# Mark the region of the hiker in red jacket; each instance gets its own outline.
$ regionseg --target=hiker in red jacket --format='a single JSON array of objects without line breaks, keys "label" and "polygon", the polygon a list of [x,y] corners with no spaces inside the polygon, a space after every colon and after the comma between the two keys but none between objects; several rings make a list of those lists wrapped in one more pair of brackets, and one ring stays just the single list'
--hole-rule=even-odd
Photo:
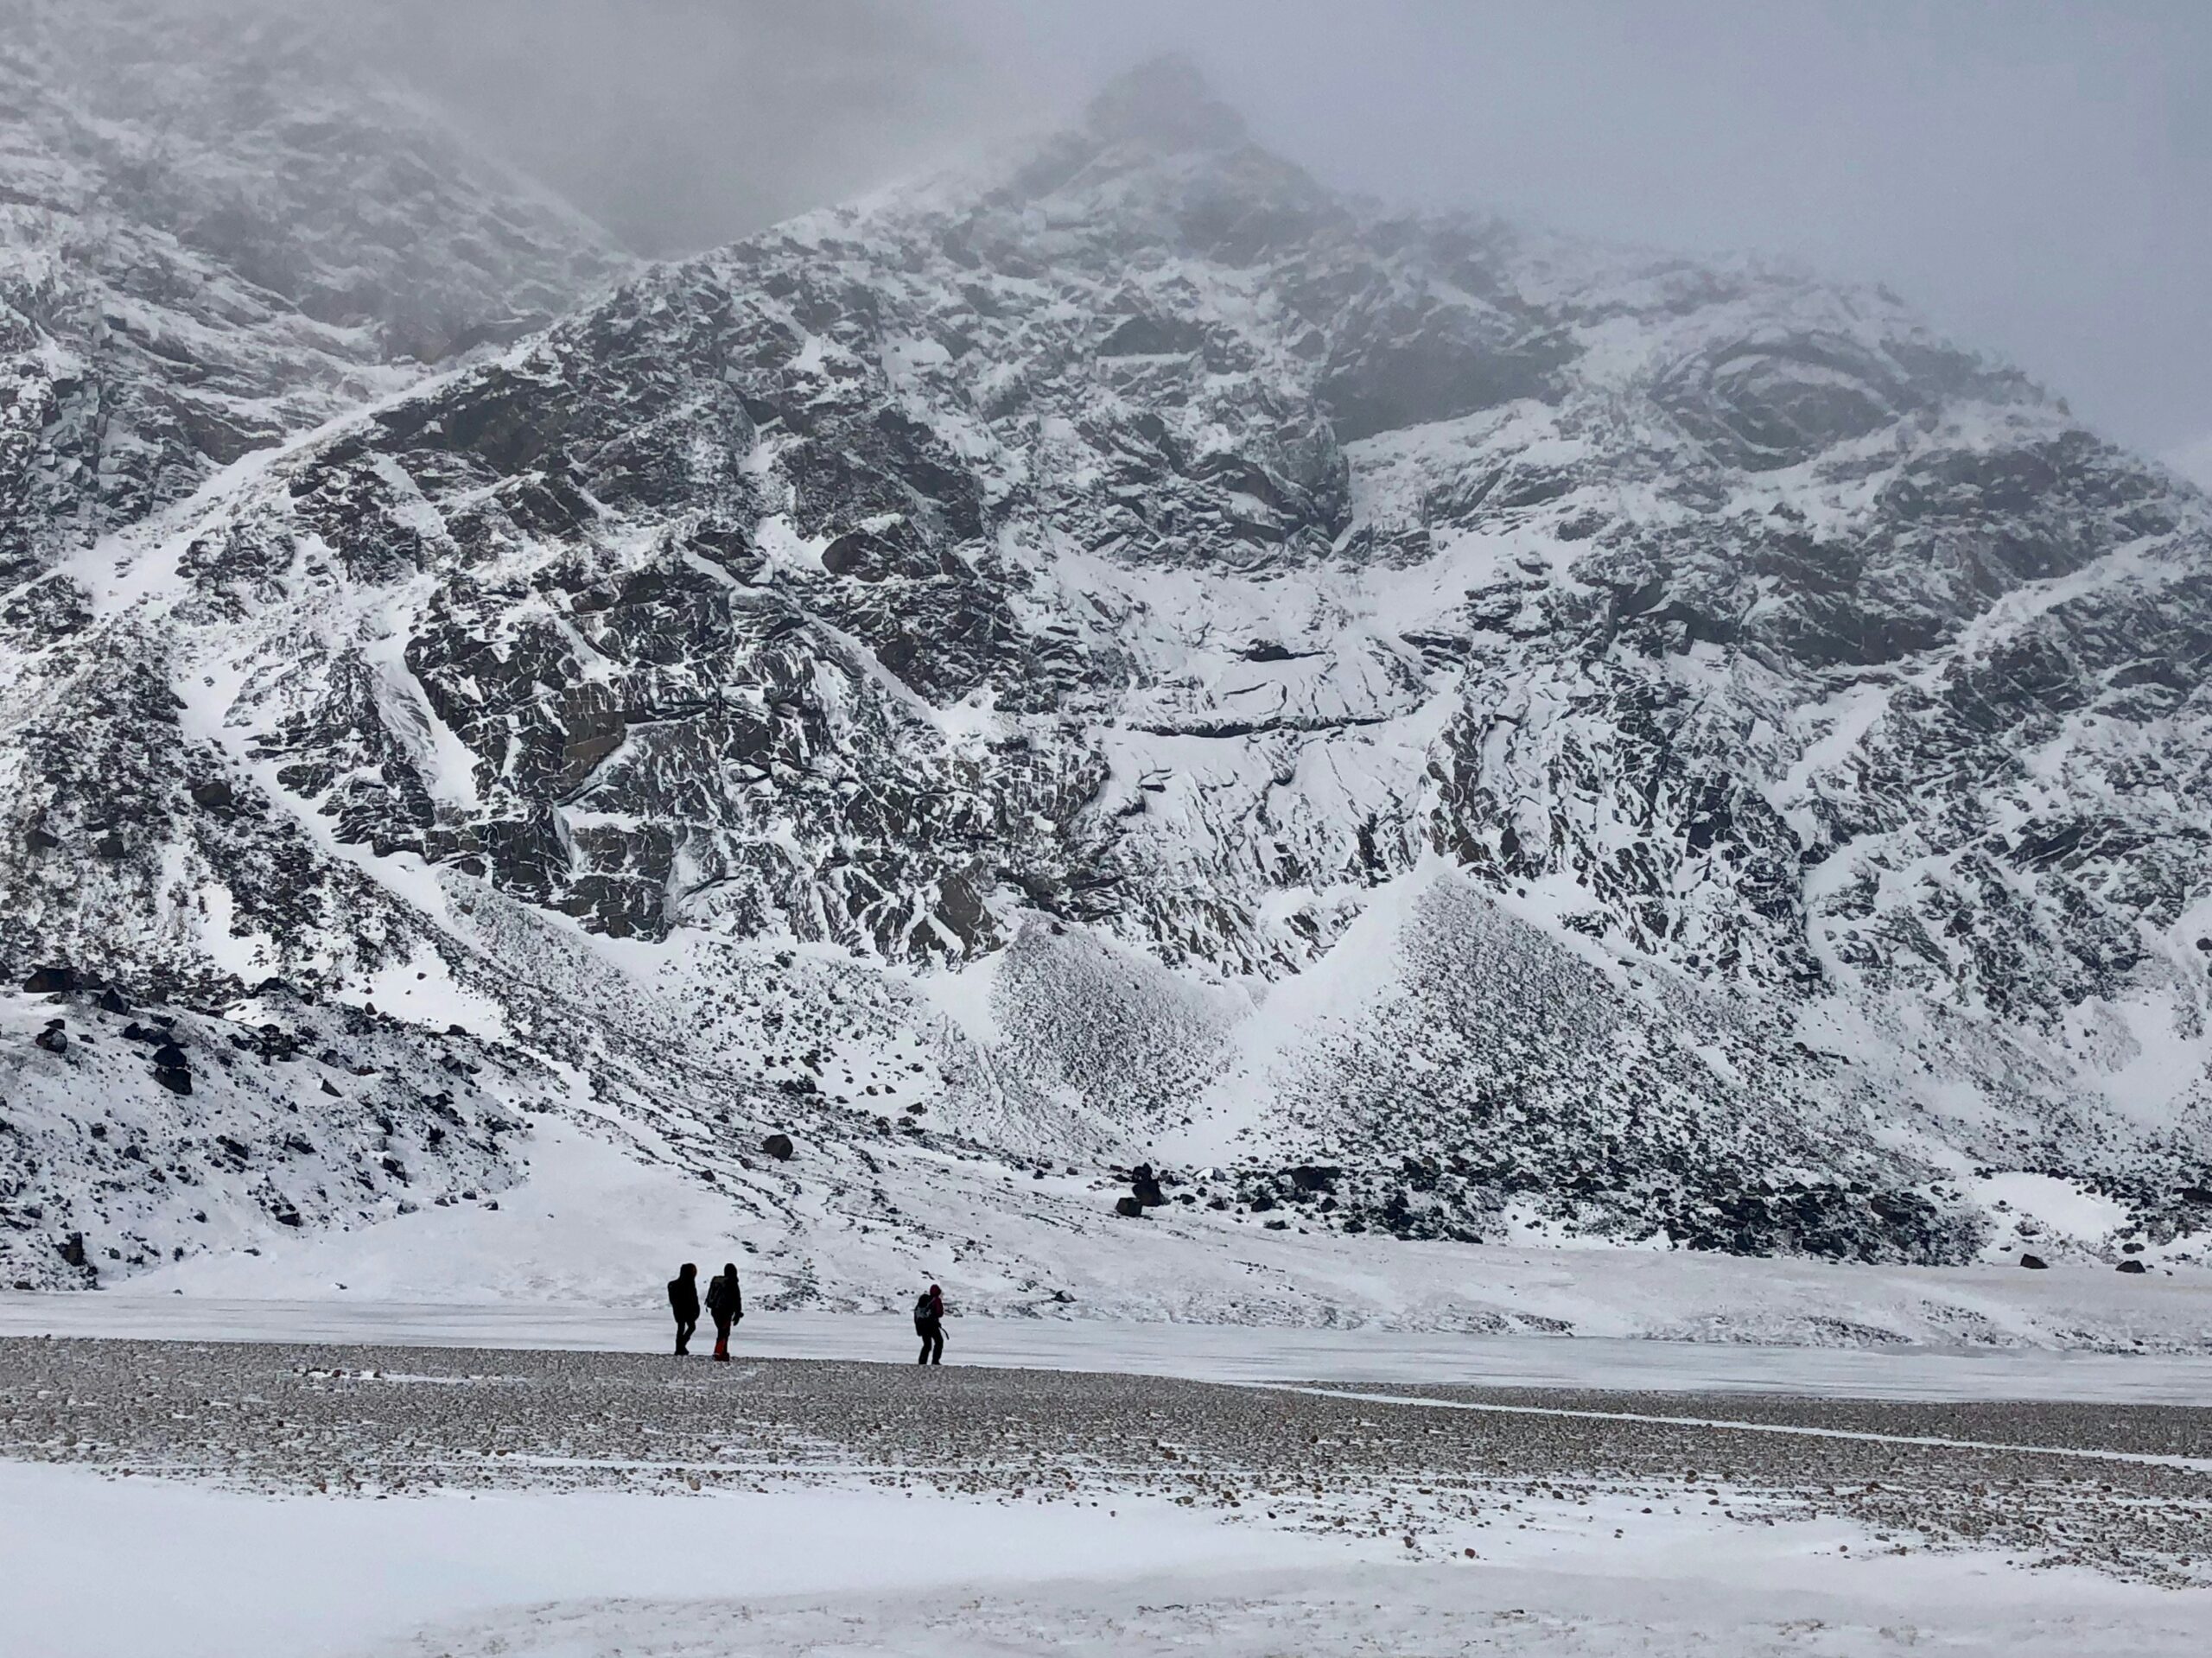
[{"label": "hiker in red jacket", "polygon": [[713,1356],[716,1361],[728,1362],[728,1344],[733,1324],[743,1317],[742,1301],[737,1271],[734,1264],[726,1264],[721,1274],[710,1280],[705,1298],[706,1307],[713,1319],[717,1337]]}]

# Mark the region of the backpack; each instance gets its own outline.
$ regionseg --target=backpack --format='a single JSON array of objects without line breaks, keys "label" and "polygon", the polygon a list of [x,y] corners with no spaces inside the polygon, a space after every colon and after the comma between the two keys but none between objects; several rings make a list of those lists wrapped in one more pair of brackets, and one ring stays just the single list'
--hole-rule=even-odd
[{"label": "backpack", "polygon": [[930,1297],[925,1293],[918,1299],[913,1310],[914,1326],[918,1333],[926,1333],[934,1315]]}]

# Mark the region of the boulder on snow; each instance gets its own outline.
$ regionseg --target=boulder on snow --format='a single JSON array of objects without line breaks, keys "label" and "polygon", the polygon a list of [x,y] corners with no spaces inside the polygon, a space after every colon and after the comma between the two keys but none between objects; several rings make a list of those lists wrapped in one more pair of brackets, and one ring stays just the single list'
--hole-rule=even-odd
[{"label": "boulder on snow", "polygon": [[188,790],[189,796],[195,804],[205,810],[226,813],[235,805],[234,791],[230,783],[219,778],[192,784]]},{"label": "boulder on snow", "polygon": [[129,1003],[113,987],[103,989],[96,1005],[103,1011],[115,1014],[128,1014],[131,1010]]},{"label": "boulder on snow", "polygon": [[1115,1206],[1116,1214],[1129,1218],[1145,1218],[1145,1206],[1136,1197],[1125,1195],[1118,1199]]},{"label": "boulder on snow", "polygon": [[171,1041],[156,1049],[153,1056],[153,1076],[157,1083],[178,1096],[189,1096],[193,1089],[193,1080],[188,1058],[181,1048]]},{"label": "boulder on snow", "polygon": [[43,1050],[56,1054],[66,1053],[69,1045],[66,1032],[57,1027],[49,1027],[41,1032],[34,1039],[35,1045]]},{"label": "boulder on snow", "polygon": [[2147,1269],[2144,1262],[2139,1259],[2130,1258],[2118,1263],[2116,1270],[2123,1274],[2139,1274],[2146,1273]]},{"label": "boulder on snow", "polygon": [[2032,1270],[2047,1270],[2048,1264],[2044,1259],[2031,1253],[2024,1253],[2021,1256],[2018,1263],[2021,1267]]},{"label": "boulder on snow", "polygon": [[79,980],[74,970],[65,965],[51,965],[36,968],[22,983],[23,990],[30,994],[61,994],[74,991],[79,987]]},{"label": "boulder on snow", "polygon": [[791,1159],[794,1152],[793,1143],[789,1136],[780,1132],[769,1134],[764,1140],[762,1147],[765,1153],[780,1161]]}]

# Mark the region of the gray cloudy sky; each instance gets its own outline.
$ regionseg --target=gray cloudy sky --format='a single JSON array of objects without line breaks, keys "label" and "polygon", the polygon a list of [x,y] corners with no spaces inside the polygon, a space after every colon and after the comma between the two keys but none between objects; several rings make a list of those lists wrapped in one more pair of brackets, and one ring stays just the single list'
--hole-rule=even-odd
[{"label": "gray cloudy sky", "polygon": [[930,165],[972,138],[1050,121],[1123,66],[1163,48],[1189,52],[1265,141],[1330,182],[1404,202],[1487,206],[1565,229],[1689,250],[1770,250],[1836,275],[1888,281],[1961,340],[2012,356],[2117,438],[2212,467],[2212,0],[1967,0],[1908,5],[1900,0],[398,0],[406,21],[391,35],[405,67],[637,245],[657,253],[708,245]]}]

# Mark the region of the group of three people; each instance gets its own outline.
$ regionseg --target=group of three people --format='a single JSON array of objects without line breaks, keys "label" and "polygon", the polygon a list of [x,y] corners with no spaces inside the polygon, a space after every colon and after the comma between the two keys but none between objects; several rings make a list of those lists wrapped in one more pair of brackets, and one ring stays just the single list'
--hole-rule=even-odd
[{"label": "group of three people", "polygon": [[[728,1362],[728,1343],[733,1325],[743,1318],[743,1303],[735,1265],[727,1262],[721,1274],[709,1281],[704,1299],[705,1310],[713,1317],[716,1335],[714,1359]],[[696,1286],[696,1265],[687,1261],[666,1287],[676,1324],[675,1356],[689,1356],[689,1341],[700,1318],[702,1302]],[[918,1363],[940,1364],[944,1348],[944,1297],[940,1287],[932,1282],[914,1305],[914,1325],[922,1343]]]}]

